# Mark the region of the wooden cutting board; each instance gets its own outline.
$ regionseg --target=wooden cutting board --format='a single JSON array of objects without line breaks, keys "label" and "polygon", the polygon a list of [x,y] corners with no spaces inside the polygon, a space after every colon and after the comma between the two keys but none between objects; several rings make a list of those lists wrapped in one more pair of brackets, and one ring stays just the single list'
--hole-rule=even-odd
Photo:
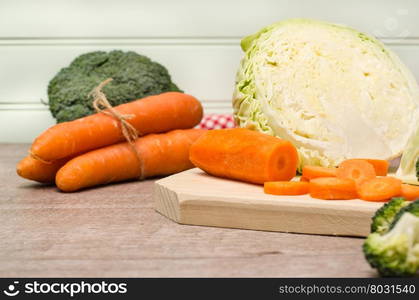
[{"label": "wooden cutting board", "polygon": [[213,177],[198,169],[193,169],[156,181],[154,186],[153,197],[155,208],[160,213],[178,223],[185,224],[235,228],[272,231],[331,235],[354,236],[365,236],[369,233],[372,215],[383,204],[358,200],[325,200],[313,199],[309,195],[299,196],[277,196],[264,194],[262,186]]}]

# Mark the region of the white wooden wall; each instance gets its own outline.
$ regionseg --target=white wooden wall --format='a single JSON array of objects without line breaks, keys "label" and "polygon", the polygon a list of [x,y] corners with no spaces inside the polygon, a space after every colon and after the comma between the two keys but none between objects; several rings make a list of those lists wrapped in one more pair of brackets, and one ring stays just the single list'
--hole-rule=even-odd
[{"label": "white wooden wall", "polygon": [[391,48],[397,52],[419,79],[419,0],[256,0],[207,0],[203,1],[183,0],[117,0],[0,0],[0,142],[29,142],[43,130],[54,123],[46,106],[41,103],[41,99],[47,100],[46,89],[48,82],[61,67],[68,65],[75,56],[88,51],[119,49],[137,51],[165,65],[169,70],[175,82],[183,89],[203,101],[206,112],[231,112],[230,103],[236,69],[241,57],[239,42],[241,37],[253,33],[264,26],[282,19],[296,17],[306,17],[346,24],[379,37]]}]

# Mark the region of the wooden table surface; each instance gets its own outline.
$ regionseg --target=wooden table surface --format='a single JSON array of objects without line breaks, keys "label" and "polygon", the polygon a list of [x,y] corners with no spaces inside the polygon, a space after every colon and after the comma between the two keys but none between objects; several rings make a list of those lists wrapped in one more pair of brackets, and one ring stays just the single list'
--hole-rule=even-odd
[{"label": "wooden table surface", "polygon": [[0,144],[0,277],[189,277],[364,277],[377,276],[366,262],[360,249],[364,239],[354,238],[281,233],[181,225],[172,222],[154,210],[151,196],[153,180],[117,184],[70,194],[61,193],[56,188],[39,185],[24,180],[15,175],[16,162],[27,153],[28,145],[20,144]]}]

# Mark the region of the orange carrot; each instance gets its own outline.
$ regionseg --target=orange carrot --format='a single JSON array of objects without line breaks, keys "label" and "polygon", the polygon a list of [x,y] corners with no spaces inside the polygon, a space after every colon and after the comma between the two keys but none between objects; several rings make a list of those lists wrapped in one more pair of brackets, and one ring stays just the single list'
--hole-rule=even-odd
[{"label": "orange carrot", "polygon": [[254,183],[261,184],[268,181],[282,181],[292,179],[296,174],[298,159],[297,152],[295,148],[290,142],[258,132],[242,128],[237,128],[233,129],[213,130],[208,131],[193,144],[190,151],[190,158],[193,164],[211,175]]},{"label": "orange carrot", "polygon": [[[120,142],[125,140],[120,127],[119,121],[113,117],[102,113],[99,113],[69,122],[60,123],[50,128],[41,134],[34,142],[31,149],[31,153],[45,161],[52,161],[79,153],[84,152]],[[193,97],[189,95],[177,92],[168,92],[148,97],[114,107],[115,110],[124,115],[132,115],[133,117],[127,121],[136,128],[141,135],[166,132],[175,129],[184,129],[191,128],[198,124],[202,117],[202,107],[199,101]]]},{"label": "orange carrot", "polygon": [[300,179],[301,182],[308,182],[311,181],[307,178],[303,176],[301,176]]},{"label": "orange carrot", "polygon": [[389,199],[396,196],[400,196],[402,191],[402,184],[401,180],[391,177],[378,177],[373,179],[368,180],[359,185],[357,189],[359,195],[361,199],[369,201],[381,201]]},{"label": "orange carrot", "polygon": [[193,129],[187,130],[176,130],[162,134],[151,134],[137,139],[135,146],[142,161],[140,161],[128,142],[113,145],[91,151],[76,157],[65,164],[58,172],[56,176],[56,184],[59,189],[66,192],[73,192],[88,187],[138,178],[146,178],[159,175],[168,175],[192,168],[193,164],[189,160],[189,149],[192,143],[205,132],[205,130]]},{"label": "orange carrot", "polygon": [[309,191],[309,183],[307,182],[285,181],[276,181],[272,182],[265,182],[264,185],[264,191],[266,194],[281,195],[303,195],[308,193]]},{"label": "orange carrot", "polygon": [[336,176],[339,178],[346,178],[354,180],[357,185],[358,185],[367,180],[372,179],[376,177],[375,169],[371,164],[364,160],[358,160],[350,159],[342,162],[337,169]]},{"label": "orange carrot", "polygon": [[401,189],[401,196],[405,198],[407,200],[415,200],[419,198],[419,186],[412,185],[406,184],[402,184]]},{"label": "orange carrot", "polygon": [[17,166],[16,170],[18,175],[24,178],[42,183],[55,183],[55,176],[57,172],[69,159],[63,159],[53,162],[49,163],[45,163],[35,159],[30,156],[27,156],[20,161]]},{"label": "orange carrot", "polygon": [[389,164],[389,162],[385,160],[375,159],[353,159],[356,160],[362,160],[366,161],[371,164],[374,168],[377,176],[387,176],[388,172]]},{"label": "orange carrot", "polygon": [[336,175],[336,168],[328,168],[319,166],[315,166],[307,165],[303,167],[302,172],[302,176],[308,179],[309,180],[316,178],[323,177],[335,177]]},{"label": "orange carrot", "polygon": [[310,196],[314,198],[322,199],[327,200],[342,200],[353,199],[357,198],[356,186],[354,181],[350,179],[345,179],[333,177],[321,177],[310,180]]}]

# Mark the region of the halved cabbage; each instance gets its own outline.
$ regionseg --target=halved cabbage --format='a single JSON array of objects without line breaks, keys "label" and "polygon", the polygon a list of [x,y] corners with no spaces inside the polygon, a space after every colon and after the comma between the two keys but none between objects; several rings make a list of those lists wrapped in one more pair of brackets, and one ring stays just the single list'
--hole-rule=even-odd
[{"label": "halved cabbage", "polygon": [[367,158],[390,159],[401,154],[409,137],[417,125],[419,106],[419,88],[413,76],[396,55],[375,38],[347,27],[318,21],[303,19],[291,19],[268,26],[257,33],[243,39],[241,45],[245,53],[237,74],[233,102],[236,123],[241,127],[246,127],[289,140],[297,147],[300,157],[300,167],[307,165],[336,166],[346,158]]}]

